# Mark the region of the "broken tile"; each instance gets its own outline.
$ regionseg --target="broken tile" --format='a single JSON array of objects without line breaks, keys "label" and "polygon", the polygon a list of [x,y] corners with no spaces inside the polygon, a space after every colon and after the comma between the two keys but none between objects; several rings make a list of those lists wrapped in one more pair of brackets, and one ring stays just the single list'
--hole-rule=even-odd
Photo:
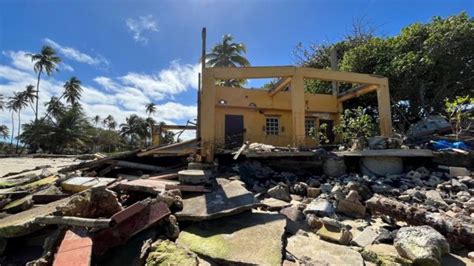
[{"label": "broken tile", "polygon": [[87,266],[91,265],[92,245],[92,241],[90,237],[81,236],[69,230],[68,230],[65,235],[54,258],[53,266]]},{"label": "broken tile", "polygon": [[68,179],[61,183],[61,187],[66,191],[73,192],[80,192],[94,186],[105,185],[105,186],[116,180],[115,178],[91,177],[73,177],[69,179]]},{"label": "broken tile", "polygon": [[217,218],[234,214],[249,210],[256,206],[258,202],[252,193],[247,190],[237,182],[232,181],[230,182],[222,182],[215,191],[194,197],[183,199],[183,210],[175,214],[178,220],[191,220],[198,221]]},{"label": "broken tile", "polygon": [[199,255],[205,256],[223,264],[243,264],[266,265],[280,265],[282,260],[282,252],[283,244],[281,240],[283,234],[286,221],[282,215],[262,212],[256,212],[252,213],[248,212],[237,216],[230,217],[204,222],[201,226],[195,225],[185,229],[180,234],[177,243],[181,244]]}]

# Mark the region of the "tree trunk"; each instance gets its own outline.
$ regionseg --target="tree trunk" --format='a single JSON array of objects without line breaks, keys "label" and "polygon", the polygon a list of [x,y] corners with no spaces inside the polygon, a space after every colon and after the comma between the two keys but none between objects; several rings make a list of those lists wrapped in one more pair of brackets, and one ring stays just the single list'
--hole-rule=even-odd
[{"label": "tree trunk", "polygon": [[[372,213],[377,213],[390,216],[390,217],[407,222],[410,225],[429,225],[445,236],[449,242],[454,242],[470,246],[474,245],[474,224],[463,219],[454,218],[444,214],[430,212],[420,206],[411,206],[389,198],[377,195],[366,201],[366,206],[370,209]],[[465,218],[470,219],[470,216]]]},{"label": "tree trunk", "polygon": [[39,90],[40,78],[42,71],[42,69],[40,69],[40,71],[38,73],[37,85],[36,96],[36,103],[35,118],[35,122],[39,121],[38,120],[38,115],[39,99]]},{"label": "tree trunk", "polygon": [[19,109],[18,111],[18,129],[16,141],[16,153],[18,153],[19,139],[20,134],[21,130],[21,114]]},{"label": "tree trunk", "polygon": [[11,134],[10,147],[10,149],[13,144],[14,130],[15,132],[14,121],[14,114],[12,109],[11,115],[12,125]]}]

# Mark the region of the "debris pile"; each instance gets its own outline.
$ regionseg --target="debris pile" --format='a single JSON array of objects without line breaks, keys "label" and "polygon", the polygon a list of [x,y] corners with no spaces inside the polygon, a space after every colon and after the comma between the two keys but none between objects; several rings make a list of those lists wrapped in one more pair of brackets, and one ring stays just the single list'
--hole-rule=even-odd
[{"label": "debris pile", "polygon": [[[57,171],[42,169],[38,175],[27,171],[1,177],[0,265],[70,265],[71,260],[82,265],[202,265],[210,264],[320,265],[440,265],[455,262],[474,263],[467,253],[474,249],[474,182],[471,169],[438,164],[423,150],[418,151],[394,149],[395,141],[391,141],[392,150],[380,138],[369,142],[372,150],[334,153],[321,150],[305,151],[278,148],[262,144],[245,144],[234,160],[222,157],[219,165],[191,162],[186,154],[157,156],[155,150],[127,152],[67,166]],[[388,172],[361,171],[367,157],[395,157],[401,160],[401,170],[396,173]],[[312,167],[294,168],[299,164]]]}]

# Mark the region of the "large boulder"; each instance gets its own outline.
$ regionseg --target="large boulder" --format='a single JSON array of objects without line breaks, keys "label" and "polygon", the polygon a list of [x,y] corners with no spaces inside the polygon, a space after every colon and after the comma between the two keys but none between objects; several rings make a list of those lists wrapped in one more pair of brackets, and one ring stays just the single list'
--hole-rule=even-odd
[{"label": "large boulder", "polygon": [[440,260],[443,255],[449,252],[450,249],[449,244],[444,236],[431,227],[426,225],[424,226],[404,227],[399,230],[394,241],[394,245],[398,253],[403,257],[413,261],[416,265],[440,265]]}]

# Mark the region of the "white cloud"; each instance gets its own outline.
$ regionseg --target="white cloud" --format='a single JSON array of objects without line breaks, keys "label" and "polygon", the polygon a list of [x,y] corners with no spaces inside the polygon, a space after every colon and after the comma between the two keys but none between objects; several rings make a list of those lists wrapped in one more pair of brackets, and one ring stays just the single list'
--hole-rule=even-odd
[{"label": "white cloud", "polygon": [[118,84],[110,78],[102,76],[100,76],[95,78],[94,77],[94,81],[100,85],[106,90],[110,92],[116,92],[120,91],[120,86],[122,86]]},{"label": "white cloud", "polygon": [[144,93],[158,100],[186,91],[189,88],[197,89],[198,83],[198,75],[200,68],[200,64],[192,65],[188,64],[182,65],[177,61],[173,61],[168,69],[161,70],[157,75],[143,74],[131,72],[126,75],[119,78],[123,83],[140,89],[144,91]]},{"label": "white cloud", "polygon": [[145,16],[141,16],[136,19],[130,18],[126,19],[126,24],[129,30],[133,33],[133,37],[136,42],[140,42],[145,45],[148,43],[148,38],[144,37],[143,34],[148,31],[151,32],[157,32],[158,30],[158,26],[152,15],[149,15]]},{"label": "white cloud", "polygon": [[19,50],[21,51],[2,51],[2,55],[9,57],[11,60],[11,64],[16,68],[21,70],[32,71],[33,71],[33,65],[34,65],[31,59],[32,58],[27,55],[32,53],[30,53],[25,51]]},{"label": "white cloud", "polygon": [[60,44],[48,38],[45,38],[44,41],[51,46],[56,49],[67,58],[78,62],[87,64],[92,65],[104,67],[108,67],[110,63],[107,59],[100,55],[96,55],[95,57],[82,52],[74,48],[60,45]]}]

